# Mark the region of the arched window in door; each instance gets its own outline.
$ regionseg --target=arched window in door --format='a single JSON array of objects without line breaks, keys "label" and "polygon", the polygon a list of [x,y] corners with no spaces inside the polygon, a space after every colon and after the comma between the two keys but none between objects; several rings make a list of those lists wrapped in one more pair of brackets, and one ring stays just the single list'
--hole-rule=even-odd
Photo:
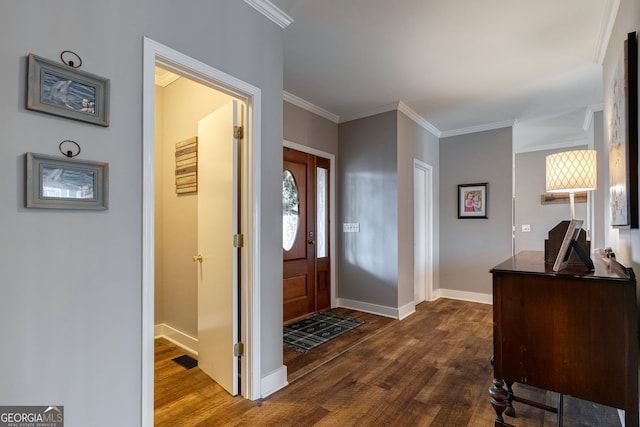
[{"label": "arched window in door", "polygon": [[295,242],[299,226],[299,200],[297,184],[293,175],[288,169],[283,172],[283,187],[282,191],[283,203],[283,247],[285,251],[290,251]]}]

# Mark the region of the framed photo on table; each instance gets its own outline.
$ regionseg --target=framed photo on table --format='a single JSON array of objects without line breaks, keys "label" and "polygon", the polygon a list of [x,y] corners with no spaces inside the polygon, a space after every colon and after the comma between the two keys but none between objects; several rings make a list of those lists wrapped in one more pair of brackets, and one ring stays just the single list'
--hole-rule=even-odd
[{"label": "framed photo on table", "polygon": [[488,183],[477,183],[473,184],[464,184],[458,185],[458,218],[488,218]]},{"label": "framed photo on table", "polygon": [[586,252],[584,248],[581,247],[578,241],[579,234],[582,228],[583,220],[572,219],[569,223],[555,261],[554,263],[553,270],[557,272],[566,268],[569,262],[569,258],[572,250],[575,250],[581,260],[590,270],[594,270],[594,265],[590,257],[590,254]]}]

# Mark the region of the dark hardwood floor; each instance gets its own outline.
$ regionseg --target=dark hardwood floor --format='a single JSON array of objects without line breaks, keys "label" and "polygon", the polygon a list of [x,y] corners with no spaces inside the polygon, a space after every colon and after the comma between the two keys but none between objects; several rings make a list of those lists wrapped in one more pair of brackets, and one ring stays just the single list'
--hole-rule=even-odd
[{"label": "dark hardwood floor", "polygon": [[[416,313],[401,321],[344,309],[332,310],[339,313],[363,318],[368,322],[344,335],[305,354],[284,348],[284,362],[288,369],[289,386],[264,399],[252,401],[230,396],[197,368],[187,370],[170,359],[186,353],[165,340],[156,340],[155,391],[155,421],[157,426],[459,426],[492,426],[495,414],[488,401],[488,389],[491,385],[492,369],[489,361],[492,351],[492,313],[490,305],[444,299],[420,304]],[[564,427],[612,427],[621,425],[616,410],[565,396]],[[517,417],[505,419],[513,426],[551,427],[556,425],[556,415],[516,402]],[[524,397],[555,406],[557,394],[517,385],[516,392]]]}]

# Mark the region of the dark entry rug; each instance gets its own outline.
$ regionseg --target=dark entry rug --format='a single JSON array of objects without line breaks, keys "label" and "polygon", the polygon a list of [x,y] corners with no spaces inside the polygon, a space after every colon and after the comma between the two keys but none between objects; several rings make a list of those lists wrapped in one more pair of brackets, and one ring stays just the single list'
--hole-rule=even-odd
[{"label": "dark entry rug", "polygon": [[187,369],[191,369],[197,366],[198,364],[197,360],[187,355],[183,355],[172,359],[172,361],[173,361]]},{"label": "dark entry rug", "polygon": [[360,319],[345,316],[329,312],[318,312],[290,324],[284,325],[283,334],[283,345],[299,352],[305,353],[320,345],[329,341],[365,323],[365,321]]}]

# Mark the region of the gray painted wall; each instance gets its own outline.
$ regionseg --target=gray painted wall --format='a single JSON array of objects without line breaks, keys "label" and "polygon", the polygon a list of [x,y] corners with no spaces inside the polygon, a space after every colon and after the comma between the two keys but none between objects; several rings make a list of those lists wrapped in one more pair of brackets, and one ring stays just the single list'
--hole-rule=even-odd
[{"label": "gray painted wall", "polygon": [[[338,269],[340,286],[336,294],[341,298],[389,307],[397,307],[398,297],[398,258],[397,159],[397,111],[393,111],[341,124],[339,128],[339,153],[338,176],[339,188],[337,212],[338,226]],[[360,223],[360,233],[342,233],[342,223]]]},{"label": "gray painted wall", "polygon": [[[595,208],[592,213],[588,214],[588,205],[584,203],[575,203],[576,218],[585,220],[584,228],[590,225],[592,233],[591,238],[591,248],[603,247],[604,241],[605,219],[603,213],[604,193],[609,191],[604,185],[607,168],[604,163],[603,142],[603,114],[601,111],[594,113],[588,133],[588,140],[575,142],[576,145],[550,150],[542,150],[533,152],[515,153],[515,252],[526,250],[544,250],[544,241],[548,236],[548,231],[560,221],[570,219],[570,208],[568,204],[541,205],[540,200],[540,195],[545,193],[546,156],[558,152],[585,149],[596,149],[598,158],[598,174],[597,189],[588,194]],[[531,224],[531,232],[522,232],[522,224]]]},{"label": "gray painted wall", "polygon": [[[440,143],[440,288],[455,291],[488,294],[492,293],[491,277],[488,270],[510,256],[512,252],[511,236],[512,212],[512,136],[511,127],[477,133],[443,138]],[[488,219],[457,219],[458,184],[489,183],[488,196]]]},{"label": "gray painted wall", "polygon": [[[6,326],[2,338],[5,350],[0,370],[0,401],[4,404],[63,404],[68,426],[136,426],[140,424],[141,369],[142,185],[142,73],[143,35],[149,37],[262,89],[262,128],[254,130],[261,135],[261,202],[257,207],[261,221],[261,246],[262,262],[256,274],[261,279],[262,373],[266,375],[282,366],[281,333],[281,157],[282,135],[282,29],[240,0],[195,0],[179,4],[172,0],[90,2],[78,0],[64,0],[53,2],[3,2],[0,8],[0,76],[0,127],[4,135],[0,158],[1,196],[0,270],[2,274],[0,320]],[[61,51],[68,49],[77,52],[83,59],[82,70],[111,78],[111,125],[106,128],[25,110],[26,55],[31,52],[57,61]],[[38,210],[24,208],[24,152],[58,155],[58,144],[65,139],[76,140],[82,147],[81,159],[110,162],[110,209],[105,212]],[[117,410],[105,411],[105,404]]]},{"label": "gray painted wall", "polygon": [[[146,11],[150,15],[142,22],[148,22],[147,35],[157,41],[262,89],[261,171],[260,236],[261,270],[257,272],[262,284],[261,299],[261,324],[262,372],[266,375],[282,366],[282,352],[279,345],[282,334],[282,259],[280,250],[282,237],[281,229],[282,121],[282,29],[243,2],[232,0],[215,1],[199,0],[181,3],[178,8],[173,0],[159,0],[151,3],[153,7]],[[241,29],[251,29],[245,32]]]},{"label": "gray painted wall", "polygon": [[[574,150],[587,149],[586,145],[568,148],[521,153],[515,154],[515,198],[514,202],[515,222],[515,253],[525,250],[544,251],[544,242],[548,237],[548,231],[554,227],[561,221],[571,219],[570,205],[566,203],[554,204],[540,204],[540,196],[546,193],[546,156],[554,153]],[[587,228],[587,202],[575,203],[576,218],[585,221],[583,228]],[[530,225],[531,232],[522,232],[522,224]]]},{"label": "gray painted wall", "polygon": [[398,307],[402,307],[414,301],[414,201],[413,164],[414,158],[432,166],[433,204],[432,208],[433,222],[432,236],[433,242],[433,288],[437,289],[439,285],[439,272],[438,268],[439,258],[437,249],[439,238],[439,139],[412,120],[402,112],[398,112],[398,224],[398,281],[399,285],[398,300]]},{"label": "gray painted wall", "polygon": [[[339,165],[337,189],[339,204],[348,214],[338,214],[338,295],[342,298],[396,308],[413,302],[413,244],[413,159],[419,159],[433,167],[434,203],[434,245],[436,249],[439,233],[437,223],[439,215],[437,207],[438,193],[438,139],[401,112],[392,112],[338,125],[315,114],[284,101],[284,139],[293,142],[334,154]],[[342,234],[342,222],[361,222],[361,233]],[[381,205],[393,220],[395,214],[393,204],[397,205],[397,223],[393,223],[387,216],[372,215]],[[385,259],[378,265],[366,265],[369,259]],[[438,274],[434,271],[434,287],[438,285]],[[382,170],[385,174],[376,179],[376,170]],[[435,250],[433,265],[437,265],[438,256]],[[393,270],[397,261],[397,275],[393,278]],[[382,228],[386,231],[380,236],[375,232]],[[395,234],[395,243],[388,241]],[[393,244],[397,244],[397,252],[393,251]],[[397,165],[391,161],[397,157]]]},{"label": "gray painted wall", "polygon": [[336,157],[336,162],[338,162],[338,124],[299,107],[288,102],[283,101],[283,134],[285,140],[299,144],[332,154]]}]

